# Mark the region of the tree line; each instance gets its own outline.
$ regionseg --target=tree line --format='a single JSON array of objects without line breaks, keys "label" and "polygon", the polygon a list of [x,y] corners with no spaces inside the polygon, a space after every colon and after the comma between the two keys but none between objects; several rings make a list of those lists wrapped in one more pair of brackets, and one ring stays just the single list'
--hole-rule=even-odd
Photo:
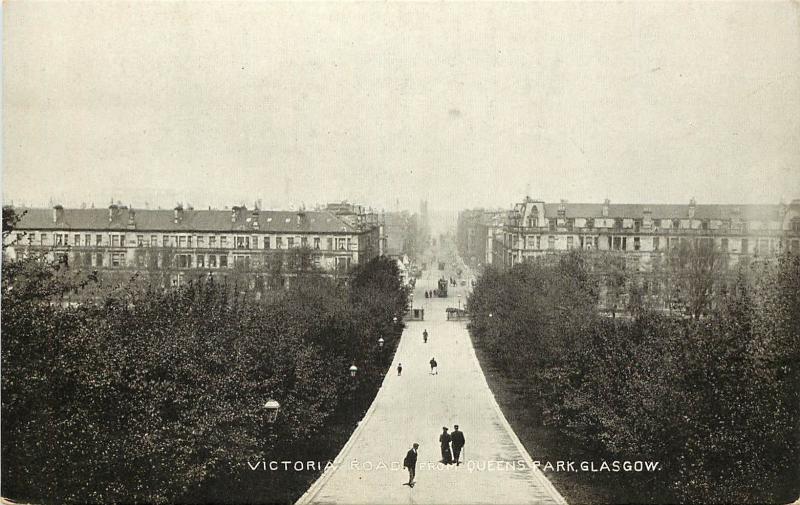
[{"label": "tree line", "polygon": [[[2,496],[39,503],[171,503],[183,501],[272,502],[292,503],[316,474],[254,473],[247,462],[287,459],[305,461],[331,460],[376,393],[391,356],[402,328],[393,318],[402,319],[409,293],[400,284],[396,263],[381,257],[355,268],[345,284],[314,272],[296,278],[288,288],[270,292],[258,300],[228,282],[202,278],[175,289],[134,282],[118,285],[81,304],[60,303],[66,293],[89,288],[98,280],[86,273],[32,257],[2,264]],[[264,405],[271,398],[282,405],[273,424]],[[353,363],[360,369],[354,379],[348,371]],[[376,346],[379,336],[386,342],[383,352]]]},{"label": "tree line", "polygon": [[[627,318],[612,318],[598,310],[599,280],[585,254],[574,252],[559,256],[558,261],[520,264],[504,272],[488,268],[478,280],[469,302],[472,336],[506,377],[526,383],[526,400],[541,412],[541,419],[530,421],[556,428],[566,444],[583,449],[598,459],[660,461],[660,471],[621,476],[619,501],[641,500],[665,503],[789,502],[797,497],[800,472],[797,462],[800,449],[800,259],[795,254],[741,265],[729,275],[725,290],[714,291],[714,303],[698,304],[712,292],[709,277],[691,278],[690,272],[709,272],[707,258],[686,258],[684,278],[689,291],[683,310],[670,314],[641,305]],[[624,271],[618,283],[627,283]]]}]

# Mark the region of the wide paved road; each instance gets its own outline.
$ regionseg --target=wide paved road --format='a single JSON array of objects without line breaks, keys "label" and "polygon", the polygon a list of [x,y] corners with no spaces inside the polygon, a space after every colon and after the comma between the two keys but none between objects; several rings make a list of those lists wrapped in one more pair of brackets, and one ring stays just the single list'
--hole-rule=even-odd
[{"label": "wide paved road", "polygon": [[[450,298],[425,299],[423,290],[435,288],[437,276],[435,271],[418,280],[414,307],[425,306],[425,322],[408,322],[389,373],[369,411],[330,469],[299,499],[298,504],[517,504],[565,503],[563,499],[539,470],[533,469],[531,459],[512,431],[493,399],[474,353],[465,322],[447,322],[445,308],[458,305],[458,292],[466,299],[466,288],[450,288]],[[438,438],[444,425],[451,430],[456,423],[466,436],[465,463],[458,467],[441,465]],[[409,475],[402,467],[402,460],[414,441],[420,444],[415,488],[405,487]],[[439,375],[431,375],[429,363],[434,356],[439,364]],[[427,328],[429,335],[428,344],[423,344],[422,331]],[[395,374],[398,361],[403,365],[402,377]]]}]

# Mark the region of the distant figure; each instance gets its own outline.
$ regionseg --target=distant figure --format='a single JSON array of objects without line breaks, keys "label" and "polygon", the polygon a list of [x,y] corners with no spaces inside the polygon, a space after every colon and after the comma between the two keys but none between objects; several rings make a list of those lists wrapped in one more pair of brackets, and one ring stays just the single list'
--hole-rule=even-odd
[{"label": "distant figure", "polygon": [[417,458],[417,452],[419,445],[418,443],[414,443],[412,449],[409,450],[406,455],[403,462],[403,466],[408,469],[409,475],[409,482],[406,484],[413,488],[415,483],[414,484],[415,473]]},{"label": "distant figure", "polygon": [[423,332],[423,339],[424,343],[427,343],[428,337],[428,333],[426,328]]},{"label": "distant figure", "polygon": [[424,294],[425,298],[429,298],[429,294],[428,291],[424,291],[426,292]]},{"label": "distant figure", "polygon": [[448,428],[443,427],[443,431],[439,438],[440,445],[442,458],[442,463],[447,464],[451,464],[453,461],[453,459],[450,447],[451,437],[448,433]]},{"label": "distant figure", "polygon": [[454,430],[451,436],[453,454],[453,458],[457,466],[459,465],[459,460],[462,449],[465,444],[465,440],[463,432],[459,431],[459,426],[454,424]]},{"label": "distant figure", "polygon": [[402,370],[402,364],[400,363],[398,363],[397,370],[397,375],[400,376],[401,376]]},{"label": "distant figure", "polygon": [[429,363],[430,363],[431,369],[431,374],[434,375],[438,375],[438,371],[437,368],[438,364],[435,359],[435,358],[432,357],[432,358]]}]

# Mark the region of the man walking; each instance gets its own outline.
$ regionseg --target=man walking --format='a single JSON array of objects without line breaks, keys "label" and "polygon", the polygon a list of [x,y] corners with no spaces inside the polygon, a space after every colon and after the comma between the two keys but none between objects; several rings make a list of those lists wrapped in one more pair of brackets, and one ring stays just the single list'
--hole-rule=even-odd
[{"label": "man walking", "polygon": [[398,363],[397,370],[397,375],[400,376],[401,376],[402,370],[402,363]]},{"label": "man walking", "polygon": [[423,332],[423,339],[424,343],[427,343],[428,337],[428,333],[426,328]]},{"label": "man walking", "polygon": [[415,476],[415,472],[417,460],[417,452],[419,445],[418,443],[414,443],[412,448],[408,451],[404,459],[403,464],[404,468],[407,468],[409,473],[409,482],[406,484],[413,488],[415,484],[414,480]]},{"label": "man walking", "polygon": [[451,464],[453,461],[453,459],[450,447],[451,437],[448,433],[448,428],[443,426],[443,431],[439,438],[440,445],[442,457],[442,463],[447,464]]},{"label": "man walking", "polygon": [[432,358],[429,363],[430,363],[431,369],[431,374],[434,375],[438,375],[438,371],[437,368],[438,364],[435,359],[435,358],[432,357]]},{"label": "man walking", "polygon": [[454,430],[451,435],[451,439],[453,452],[453,458],[457,466],[459,465],[459,460],[462,449],[465,444],[465,440],[463,432],[459,431],[459,426],[454,424]]}]

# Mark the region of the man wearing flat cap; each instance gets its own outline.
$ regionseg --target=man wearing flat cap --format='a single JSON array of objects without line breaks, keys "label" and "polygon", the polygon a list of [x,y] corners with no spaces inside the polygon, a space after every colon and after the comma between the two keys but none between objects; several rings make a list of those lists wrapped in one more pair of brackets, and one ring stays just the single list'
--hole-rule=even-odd
[{"label": "man wearing flat cap", "polygon": [[459,465],[459,460],[462,449],[465,444],[465,440],[463,432],[459,431],[459,426],[454,424],[454,430],[451,436],[452,447],[453,453],[453,458],[457,466]]}]

